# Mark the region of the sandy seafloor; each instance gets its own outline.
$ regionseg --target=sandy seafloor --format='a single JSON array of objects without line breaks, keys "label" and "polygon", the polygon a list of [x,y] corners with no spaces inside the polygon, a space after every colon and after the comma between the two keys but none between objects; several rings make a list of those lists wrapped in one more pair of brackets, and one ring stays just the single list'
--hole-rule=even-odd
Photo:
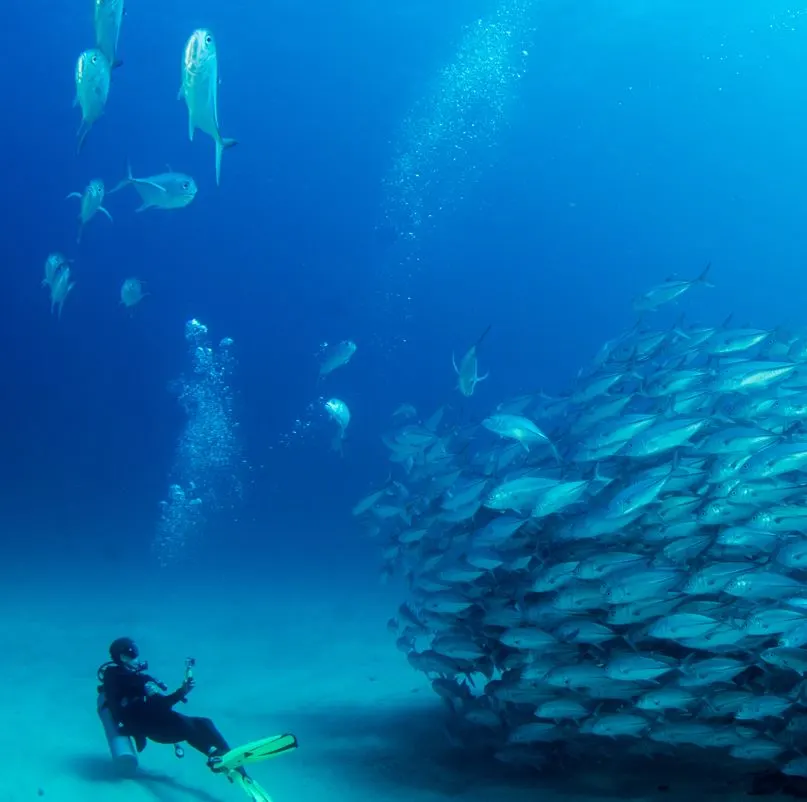
[{"label": "sandy seafloor", "polygon": [[195,656],[197,685],[182,713],[211,716],[232,745],[288,730],[299,736],[300,750],[249,769],[277,802],[435,802],[449,798],[466,802],[520,802],[524,800],[671,800],[744,799],[747,785],[737,767],[693,769],[674,760],[641,760],[618,768],[598,762],[595,755],[549,777],[521,772],[497,763],[485,763],[452,746],[445,734],[445,712],[423,676],[412,670],[385,625],[401,597],[391,589],[372,584],[360,594],[354,579],[334,577],[328,583],[242,575],[220,582],[163,580],[158,571],[147,576],[75,577],[66,568],[47,578],[21,566],[6,576],[0,588],[0,721],[0,749],[5,763],[0,782],[0,802],[179,802],[242,802],[243,793],[207,770],[202,757],[189,748],[184,759],[176,759],[170,746],[150,744],[142,755],[139,778],[116,779],[95,708],[96,671],[112,638],[129,634],[138,641],[152,672],[173,689],[181,680],[185,656]]}]

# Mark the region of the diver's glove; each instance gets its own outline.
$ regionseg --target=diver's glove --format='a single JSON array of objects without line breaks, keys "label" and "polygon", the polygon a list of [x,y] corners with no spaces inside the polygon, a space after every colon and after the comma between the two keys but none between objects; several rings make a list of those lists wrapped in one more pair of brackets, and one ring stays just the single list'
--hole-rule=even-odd
[{"label": "diver's glove", "polygon": [[177,691],[171,695],[172,699],[177,699],[171,703],[176,704],[176,701],[187,702],[187,696],[195,686],[195,681],[193,677],[187,677]]},{"label": "diver's glove", "polygon": [[187,701],[186,696],[195,686],[195,682],[191,677],[190,679],[185,680],[179,688],[172,693],[162,697],[164,703],[171,707],[178,703]]}]

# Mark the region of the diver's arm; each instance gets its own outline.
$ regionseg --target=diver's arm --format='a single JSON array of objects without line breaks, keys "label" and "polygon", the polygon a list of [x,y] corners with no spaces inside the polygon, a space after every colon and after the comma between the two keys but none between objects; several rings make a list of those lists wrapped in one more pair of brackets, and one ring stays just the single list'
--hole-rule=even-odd
[{"label": "diver's arm", "polygon": [[177,690],[169,694],[164,693],[166,686],[150,678],[151,682],[147,683],[146,690],[149,698],[156,698],[168,707],[172,707],[181,701],[185,701],[188,693],[192,690],[195,685],[195,681],[191,678],[185,680]]}]

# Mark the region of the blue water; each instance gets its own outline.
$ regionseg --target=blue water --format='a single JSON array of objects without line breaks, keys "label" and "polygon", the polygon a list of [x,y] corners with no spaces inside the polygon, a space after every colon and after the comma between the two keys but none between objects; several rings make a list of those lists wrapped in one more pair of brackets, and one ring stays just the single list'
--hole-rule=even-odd
[{"label": "blue water", "polygon": [[[222,554],[301,579],[339,575],[368,586],[376,582],[376,548],[361,537],[350,515],[351,504],[385,480],[388,469],[380,437],[397,405],[411,401],[424,416],[446,402],[460,403],[450,360],[492,323],[481,358],[491,377],[464,408],[471,418],[518,392],[561,391],[604,340],[632,324],[630,297],[672,274],[694,276],[711,259],[716,290],[691,293],[684,307],[660,314],[715,324],[729,314],[758,326],[801,325],[805,294],[805,47],[807,12],[780,0],[719,2],[612,0],[575,3],[502,0],[432,3],[253,4],[129,2],[107,111],[76,156],[73,66],[80,50],[93,44],[92,3],[10,4],[0,36],[8,73],[3,85],[3,283],[0,299],[3,374],[0,521],[5,562],[91,577],[96,569],[159,571],[152,546],[186,417],[170,387],[189,369],[184,323],[198,317],[215,339],[234,338],[231,387],[244,457],[233,467],[243,486],[242,499],[213,514],[172,569],[179,579],[211,570]],[[388,179],[397,154],[411,145],[405,122],[415,108],[428,117],[450,90],[444,79],[472,31],[518,5],[518,45],[504,54],[504,104],[474,108],[431,159],[430,224],[412,229],[389,211],[402,203]],[[223,157],[221,187],[214,186],[213,143],[201,132],[188,142],[186,110],[177,98],[183,42],[199,25],[213,29],[219,42],[221,129],[240,143]],[[76,203],[64,197],[99,176],[111,187],[124,176],[127,158],[138,176],[162,171],[166,164],[195,176],[200,194],[186,210],[137,213],[132,189],[107,199],[114,223],[94,218],[76,246]],[[54,249],[73,259],[74,288],[58,320],[40,283],[45,256]],[[347,338],[360,346],[352,362],[318,385],[316,355],[320,344]],[[353,417],[343,456],[330,450],[333,428],[320,406],[332,394],[348,401]],[[143,280],[150,295],[129,315],[118,303],[119,284],[131,275]],[[464,55],[464,80],[491,66],[485,52]],[[483,128],[496,122],[475,147],[467,125]],[[455,105],[439,109],[450,128]]]}]

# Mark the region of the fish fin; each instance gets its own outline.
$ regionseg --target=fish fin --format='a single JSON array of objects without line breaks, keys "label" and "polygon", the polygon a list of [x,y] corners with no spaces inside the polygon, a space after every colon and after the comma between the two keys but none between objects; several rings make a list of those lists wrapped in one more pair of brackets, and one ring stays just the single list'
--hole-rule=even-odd
[{"label": "fish fin", "polygon": [[123,188],[128,185],[134,181],[130,160],[127,159],[127,176],[116,185],[113,189],[109,190],[107,194],[111,194]]},{"label": "fish fin", "polygon": [[459,375],[459,370],[456,364],[454,351],[453,353],[452,351],[452,362],[453,368],[456,374]]},{"label": "fish fin", "polygon": [[477,384],[485,380],[490,377],[490,372],[487,372],[481,376],[477,376],[475,381],[474,384]]},{"label": "fish fin", "polygon": [[149,209],[154,207],[154,205],[153,204],[144,202],[142,205],[135,209],[135,212],[141,212]]},{"label": "fish fin", "polygon": [[529,447],[527,443],[521,440],[517,441],[528,454],[530,451]]},{"label": "fish fin", "polygon": [[177,100],[183,100],[184,98],[184,85],[180,85],[180,87],[177,94]]},{"label": "fish fin", "polygon": [[228,149],[236,145],[237,143],[236,139],[220,137],[216,141],[216,160],[215,164],[216,172],[216,184],[219,185],[220,181],[221,160],[224,150]]},{"label": "fish fin", "polygon": [[73,109],[74,108],[78,107],[79,103],[79,99],[77,94],[74,98],[72,105]]},{"label": "fish fin", "polygon": [[712,264],[713,263],[709,262],[698,277],[696,278],[694,283],[699,283],[711,288],[714,288],[715,285],[708,281],[707,277]]},{"label": "fish fin", "polygon": [[86,139],[92,125],[86,124],[83,119],[78,130],[77,155],[80,154],[84,146]]},{"label": "fish fin", "polygon": [[104,207],[103,206],[99,206],[97,210],[101,212],[110,220],[108,221],[113,222],[113,219],[111,215],[108,210]]},{"label": "fish fin", "polygon": [[65,199],[77,198],[81,199],[82,195],[78,192],[72,192],[67,195]]},{"label": "fish fin", "polygon": [[60,321],[64,302],[72,289],[74,285],[74,282],[71,282],[65,294],[58,303],[58,308],[57,319]]}]

